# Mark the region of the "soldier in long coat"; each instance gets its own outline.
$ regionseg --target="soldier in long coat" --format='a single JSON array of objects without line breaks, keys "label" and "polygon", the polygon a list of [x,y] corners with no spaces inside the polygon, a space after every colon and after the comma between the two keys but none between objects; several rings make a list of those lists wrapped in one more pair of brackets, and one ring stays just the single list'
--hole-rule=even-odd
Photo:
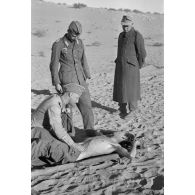
[{"label": "soldier in long coat", "polygon": [[82,28],[81,24],[77,21],[72,21],[69,26],[68,31],[64,36],[53,43],[52,50],[50,66],[51,75],[52,79],[52,83],[55,87],[58,92],[61,93],[63,92],[63,86],[69,83],[75,83],[81,85],[85,87],[85,91],[81,96],[77,105],[81,113],[83,119],[84,129],[94,129],[94,118],[89,91],[86,80],[91,78],[91,77],[86,57],[83,43],[79,36],[82,32]]},{"label": "soldier in long coat", "polygon": [[115,61],[116,64],[114,81],[113,100],[119,103],[120,116],[125,117],[131,112],[136,109],[137,105],[137,101],[141,99],[140,92],[140,73],[139,69],[142,68],[146,55],[144,44],[144,40],[141,34],[133,28],[133,24],[132,19],[128,16],[123,16],[121,23],[122,24],[123,32],[120,33],[118,40],[118,46],[117,57]]}]

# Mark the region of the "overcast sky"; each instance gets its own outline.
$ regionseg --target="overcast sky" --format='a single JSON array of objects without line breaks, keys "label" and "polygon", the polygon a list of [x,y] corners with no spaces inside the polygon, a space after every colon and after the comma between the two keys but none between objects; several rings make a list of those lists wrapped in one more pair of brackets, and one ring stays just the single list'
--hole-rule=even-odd
[{"label": "overcast sky", "polygon": [[118,9],[121,8],[132,9],[137,9],[141,11],[148,12],[146,11],[154,12],[158,12],[163,13],[164,11],[164,9],[163,0],[44,0],[46,1],[59,3],[65,3],[71,5],[74,3],[83,3],[87,5],[89,7],[101,7],[114,8]]}]

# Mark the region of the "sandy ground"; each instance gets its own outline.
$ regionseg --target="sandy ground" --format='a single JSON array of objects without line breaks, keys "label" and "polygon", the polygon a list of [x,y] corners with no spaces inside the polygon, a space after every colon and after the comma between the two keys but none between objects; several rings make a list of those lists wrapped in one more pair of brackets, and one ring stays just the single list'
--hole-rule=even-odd
[{"label": "sandy ground", "polygon": [[[84,42],[88,61],[92,75],[92,79],[88,81],[95,118],[95,128],[101,130],[109,130],[116,131],[125,130],[134,133],[142,144],[135,158],[132,162],[124,158],[119,161],[108,161],[101,163],[84,166],[68,168],[62,167],[59,171],[57,166],[51,173],[39,175],[32,178],[32,188],[41,194],[147,194],[164,194],[164,167],[163,163],[164,131],[164,115],[163,111],[164,101],[164,86],[163,38],[163,15],[149,14],[137,14],[130,12],[135,24],[134,27],[144,35],[147,53],[147,57],[145,67],[141,69],[141,93],[142,99],[137,110],[131,114],[129,118],[124,120],[119,117],[117,103],[112,101],[112,97],[114,73],[115,66],[114,61],[116,57],[118,36],[121,31],[120,21],[125,12],[121,11],[112,11],[104,9],[90,8],[75,9],[63,5],[59,5],[37,1],[32,1],[32,64],[31,68],[32,78],[31,93],[32,101],[31,109],[36,108],[41,101],[54,91],[51,82],[49,67],[52,43],[60,37],[66,32],[68,24],[73,20],[79,20],[83,26],[83,33],[81,37]],[[75,126],[82,129],[81,116],[76,108],[74,119]]]}]

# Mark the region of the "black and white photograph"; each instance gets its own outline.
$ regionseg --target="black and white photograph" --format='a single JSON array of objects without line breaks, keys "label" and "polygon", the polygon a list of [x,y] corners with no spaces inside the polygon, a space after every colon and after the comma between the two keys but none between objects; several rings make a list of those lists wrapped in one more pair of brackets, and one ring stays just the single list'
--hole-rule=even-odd
[{"label": "black and white photograph", "polygon": [[194,54],[195,33],[194,22],[194,1],[137,0],[21,0],[19,1],[2,1],[0,8],[1,34],[0,38],[1,68],[0,82],[1,86],[0,105],[1,110],[0,174],[1,194],[9,195],[18,194],[45,195],[123,195],[175,195],[194,194],[194,175],[195,171],[194,142],[195,133],[194,126],[195,95],[194,90],[195,77]]},{"label": "black and white photograph", "polygon": [[96,195],[117,195],[121,194],[132,195],[164,195],[164,0],[158,0],[42,0],[31,0],[31,195],[83,195],[87,194]]}]

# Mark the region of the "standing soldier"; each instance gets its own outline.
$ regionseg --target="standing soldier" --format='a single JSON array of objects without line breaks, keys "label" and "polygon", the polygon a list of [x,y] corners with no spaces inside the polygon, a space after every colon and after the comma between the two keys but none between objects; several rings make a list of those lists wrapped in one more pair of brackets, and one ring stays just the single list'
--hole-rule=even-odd
[{"label": "standing soldier", "polygon": [[137,108],[137,101],[141,99],[140,94],[140,73],[139,69],[142,68],[143,64],[145,60],[146,54],[144,43],[144,40],[141,34],[133,28],[133,24],[132,19],[128,16],[123,16],[121,23],[123,30],[120,34],[118,40],[118,48],[117,57],[115,61],[116,65],[114,83],[113,100],[119,103],[119,107],[120,113],[121,118],[125,118],[132,111]]},{"label": "standing soldier", "polygon": [[91,78],[90,73],[85,54],[84,46],[82,40],[78,38],[82,31],[82,25],[77,21],[72,21],[69,26],[67,33],[64,36],[53,43],[52,50],[50,68],[52,79],[52,83],[55,87],[58,93],[63,93],[63,86],[69,83],[74,83],[84,86],[85,90],[81,96],[77,105],[81,113],[83,119],[84,129],[94,129],[94,118],[89,91],[86,80]]}]

